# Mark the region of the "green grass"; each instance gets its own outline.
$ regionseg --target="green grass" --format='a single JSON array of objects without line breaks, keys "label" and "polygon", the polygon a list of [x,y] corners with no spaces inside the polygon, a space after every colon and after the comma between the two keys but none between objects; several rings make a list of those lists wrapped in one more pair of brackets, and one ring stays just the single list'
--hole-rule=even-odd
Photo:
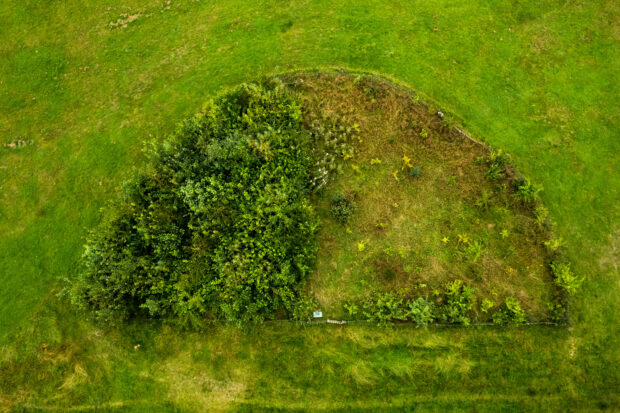
[{"label": "green grass", "polygon": [[[617,316],[620,312],[618,273],[620,230],[619,160],[620,6],[615,2],[394,2],[360,1],[353,3],[310,2],[172,1],[168,10],[165,2],[85,3],[71,0],[64,2],[25,1],[0,3],[0,126],[0,145],[22,139],[34,144],[19,148],[0,147],[0,327],[3,347],[0,404],[26,409],[100,406],[127,410],[196,410],[205,405],[238,408],[396,408],[403,405],[438,411],[475,409],[491,411],[619,409],[620,345]],[[307,328],[274,324],[246,334],[224,326],[201,334],[183,334],[138,322],[122,331],[106,331],[72,312],[52,295],[59,280],[74,273],[86,231],[99,221],[99,210],[140,158],[143,140],[165,134],[216,90],[261,76],[295,69],[337,67],[380,72],[406,84],[459,119],[471,134],[511,153],[518,169],[546,188],[542,195],[578,273],[588,276],[582,292],[572,300],[572,328],[383,330],[368,326]],[[124,28],[109,27],[123,14],[143,13]]]}]

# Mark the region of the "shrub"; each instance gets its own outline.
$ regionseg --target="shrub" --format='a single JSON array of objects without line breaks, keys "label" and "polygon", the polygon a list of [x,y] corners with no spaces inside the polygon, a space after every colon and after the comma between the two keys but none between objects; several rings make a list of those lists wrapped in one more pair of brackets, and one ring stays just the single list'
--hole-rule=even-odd
[{"label": "shrub", "polygon": [[558,303],[554,304],[555,303],[549,303],[548,308],[550,312],[552,321],[559,324],[564,323],[567,321],[566,312],[566,308],[562,305]]},{"label": "shrub", "polygon": [[579,277],[575,275],[570,267],[570,264],[566,262],[554,262],[550,264],[550,265],[554,278],[555,283],[559,286],[565,289],[571,295],[577,292],[581,286],[584,280],[584,277]]},{"label": "shrub", "polygon": [[474,294],[475,290],[460,280],[456,280],[447,284],[446,284],[443,296],[444,302],[441,310],[442,316],[442,320],[452,323],[458,323],[468,325],[470,322],[470,318],[466,315],[472,308],[474,301]]},{"label": "shrub", "polygon": [[385,325],[390,322],[396,320],[406,320],[407,314],[403,305],[403,299],[397,294],[389,292],[384,293],[376,293],[370,296],[364,303],[364,314],[370,321],[375,322],[380,325]]},{"label": "shrub", "polygon": [[290,311],[292,319],[296,321],[307,321],[311,320],[313,311],[316,307],[316,302],[310,297],[301,293],[298,298],[290,305]]},{"label": "shrub", "polygon": [[543,189],[542,186],[536,184],[532,184],[528,178],[520,178],[512,182],[513,187],[515,191],[515,197],[520,201],[528,203],[532,203],[538,199],[538,193]]},{"label": "shrub", "polygon": [[417,179],[419,178],[421,174],[421,170],[419,166],[415,166],[417,167],[410,168],[409,171],[409,175],[414,178]]},{"label": "shrub", "polygon": [[84,269],[69,288],[73,303],[92,310],[98,318],[109,321],[120,320],[137,315],[153,317],[169,317],[194,325],[207,318],[222,318],[238,322],[260,321],[282,308],[299,315],[300,288],[312,270],[317,248],[315,238],[318,222],[308,199],[312,156],[309,140],[301,125],[301,109],[298,100],[278,84],[257,85],[244,85],[209,102],[201,112],[179,125],[174,133],[161,144],[151,144],[147,150],[148,166],[127,182],[119,199],[109,207],[102,222],[88,237],[83,258]]},{"label": "shrub", "polygon": [[418,326],[425,326],[434,321],[435,317],[435,307],[433,302],[428,300],[425,298],[421,297],[407,301],[406,317],[408,318]]},{"label": "shrub", "polygon": [[480,308],[481,311],[486,313],[488,310],[495,306],[495,304],[493,301],[486,298],[484,298],[481,303]]},{"label": "shrub", "polygon": [[506,165],[508,161],[508,157],[500,150],[496,151],[491,149],[489,156],[486,160],[486,163],[488,167],[485,175],[488,180],[496,180],[501,178],[504,174],[506,169]]},{"label": "shrub", "polygon": [[522,308],[518,300],[513,297],[509,296],[505,300],[501,307],[495,311],[492,315],[492,319],[495,324],[504,324],[511,323],[520,324],[525,322],[525,313]]},{"label": "shrub", "polygon": [[353,215],[356,209],[356,206],[354,202],[343,194],[341,193],[337,193],[332,197],[331,202],[331,206],[330,211],[335,220],[342,224],[343,224],[349,221]]}]

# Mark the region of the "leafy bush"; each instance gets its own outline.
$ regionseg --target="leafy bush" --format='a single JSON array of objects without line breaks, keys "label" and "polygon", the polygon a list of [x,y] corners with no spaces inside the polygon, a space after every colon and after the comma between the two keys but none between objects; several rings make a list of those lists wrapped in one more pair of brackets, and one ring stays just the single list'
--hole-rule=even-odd
[{"label": "leafy bush", "polygon": [[489,156],[486,161],[488,168],[485,175],[488,180],[496,180],[501,178],[504,174],[506,169],[506,165],[508,161],[508,157],[500,150],[496,151],[491,149]]},{"label": "leafy bush", "polygon": [[567,322],[567,317],[566,308],[562,304],[556,303],[549,303],[548,308],[550,312],[552,321],[559,324]]},{"label": "leafy bush", "polygon": [[584,277],[579,277],[575,275],[570,267],[570,264],[566,262],[554,262],[550,264],[550,265],[554,278],[555,283],[559,286],[563,288],[570,294],[574,294],[581,286],[584,280]]},{"label": "leafy bush", "polygon": [[502,306],[493,313],[492,319],[495,324],[504,324],[511,323],[520,324],[525,322],[525,313],[522,308],[518,300],[511,296],[505,298],[505,300]]},{"label": "leafy bush", "polygon": [[296,321],[307,321],[311,320],[313,312],[317,305],[315,301],[310,297],[301,293],[298,298],[294,302],[289,310],[291,314],[292,319]]},{"label": "leafy bush", "polygon": [[333,216],[339,223],[343,224],[349,221],[353,215],[356,209],[356,206],[354,202],[343,194],[341,193],[337,193],[332,197],[331,202],[331,206],[330,211]]},{"label": "leafy bush", "polygon": [[513,182],[513,187],[515,191],[515,197],[519,200],[525,202],[532,203],[538,199],[538,193],[543,189],[541,185],[534,184],[527,178],[519,178]]},{"label": "leafy bush", "polygon": [[98,318],[109,321],[119,320],[138,315],[175,318],[188,325],[195,325],[207,318],[222,318],[238,322],[260,321],[281,309],[297,312],[301,286],[310,274],[317,250],[315,237],[318,221],[308,200],[313,157],[308,136],[302,128],[300,105],[296,98],[276,84],[244,85],[209,102],[201,112],[179,125],[174,134],[160,144],[151,144],[147,150],[148,166],[125,184],[121,197],[109,208],[103,222],[89,235],[83,257],[84,269],[69,289],[73,303],[93,310]]},{"label": "leafy bush", "polygon": [[467,314],[472,308],[474,301],[474,294],[475,290],[460,280],[456,280],[445,285],[444,302],[442,308],[442,320],[452,323],[458,323],[468,325],[471,321]]},{"label": "leafy bush", "polygon": [[421,297],[407,301],[406,317],[412,321],[418,326],[425,326],[434,321],[435,317],[435,307],[433,302]]},{"label": "leafy bush", "polygon": [[366,300],[363,306],[365,315],[367,319],[380,325],[385,325],[390,322],[396,320],[406,320],[407,314],[403,305],[403,299],[397,294],[389,292],[385,293],[375,293]]},{"label": "leafy bush", "polygon": [[417,167],[410,168],[409,171],[409,175],[414,178],[417,179],[419,178],[421,174],[421,170],[419,166],[415,166]]},{"label": "leafy bush", "polygon": [[490,309],[495,306],[495,304],[492,300],[485,298],[484,298],[481,303],[480,308],[481,311],[485,313]]}]

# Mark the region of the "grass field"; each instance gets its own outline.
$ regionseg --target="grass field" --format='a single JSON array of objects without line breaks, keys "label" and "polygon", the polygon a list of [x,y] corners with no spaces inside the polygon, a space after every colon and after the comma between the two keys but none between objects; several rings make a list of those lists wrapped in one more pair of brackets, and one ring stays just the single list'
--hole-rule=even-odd
[{"label": "grass field", "polygon": [[[160,410],[243,409],[398,409],[404,405],[430,411],[620,410],[619,270],[620,252],[620,138],[620,6],[615,1],[577,2],[395,2],[361,1],[353,3],[304,2],[172,1],[68,2],[25,1],[0,3],[0,168],[0,408],[20,410],[78,409]],[[99,210],[141,158],[142,141],[164,135],[216,91],[264,75],[299,69],[323,69],[331,67],[375,71],[407,85],[457,118],[476,137],[510,153],[517,168],[545,187],[542,196],[577,272],[588,278],[581,292],[571,300],[571,328],[381,329],[364,325],[343,327],[272,324],[244,333],[232,327],[218,327],[201,334],[180,333],[164,326],[136,322],[119,331],[94,325],[55,296],[61,279],[74,273],[86,232],[99,221]]]}]

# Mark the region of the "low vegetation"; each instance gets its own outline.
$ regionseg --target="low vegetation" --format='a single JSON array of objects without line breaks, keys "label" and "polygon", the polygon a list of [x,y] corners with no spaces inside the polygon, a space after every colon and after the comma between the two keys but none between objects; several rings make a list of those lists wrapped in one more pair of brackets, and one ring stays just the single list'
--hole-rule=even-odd
[{"label": "low vegetation", "polygon": [[[578,281],[564,275],[559,277],[549,264],[557,259],[566,260],[540,197],[541,187],[515,170],[507,153],[477,143],[457,130],[451,122],[410,93],[373,76],[319,75],[285,75],[282,80],[303,98],[304,124],[333,136],[332,130],[356,130],[355,138],[347,140],[346,152],[333,165],[328,184],[310,195],[322,222],[318,234],[318,253],[317,266],[306,289],[327,317],[355,319],[363,316],[379,323],[408,320],[423,326],[431,321],[461,324],[497,322],[564,322],[550,312],[550,308],[566,307],[567,291],[573,292]],[[407,314],[406,308],[418,299],[428,301],[421,318]],[[349,122],[355,129],[324,121],[317,127],[317,114]],[[330,150],[324,157],[331,160]]]}]

